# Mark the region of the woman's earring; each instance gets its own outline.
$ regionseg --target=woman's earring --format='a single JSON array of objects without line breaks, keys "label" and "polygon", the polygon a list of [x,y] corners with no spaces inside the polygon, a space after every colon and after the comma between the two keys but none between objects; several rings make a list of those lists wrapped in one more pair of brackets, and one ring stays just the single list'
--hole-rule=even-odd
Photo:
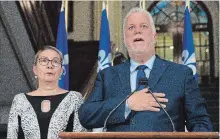
[{"label": "woman's earring", "polygon": [[35,79],[39,78],[37,76],[37,75],[35,75]]}]

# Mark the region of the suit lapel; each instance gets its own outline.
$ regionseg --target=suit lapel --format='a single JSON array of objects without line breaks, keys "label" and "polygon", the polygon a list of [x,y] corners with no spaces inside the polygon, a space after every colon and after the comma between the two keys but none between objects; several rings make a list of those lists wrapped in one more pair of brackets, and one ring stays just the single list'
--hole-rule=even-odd
[{"label": "suit lapel", "polygon": [[131,93],[130,78],[130,61],[128,60],[126,60],[126,62],[120,66],[117,66],[115,69],[115,70],[117,73],[121,82],[123,92],[122,90],[122,92],[126,95],[130,94]]},{"label": "suit lapel", "polygon": [[169,63],[160,59],[157,55],[152,69],[150,73],[149,80],[149,86],[152,90],[153,89],[160,79],[164,72],[167,68],[169,65]]}]

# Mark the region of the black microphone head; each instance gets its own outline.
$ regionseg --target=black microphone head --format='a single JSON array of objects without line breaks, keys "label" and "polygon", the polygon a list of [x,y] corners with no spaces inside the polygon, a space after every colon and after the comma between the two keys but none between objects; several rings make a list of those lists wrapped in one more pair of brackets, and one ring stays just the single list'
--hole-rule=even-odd
[{"label": "black microphone head", "polygon": [[148,80],[145,76],[145,78],[139,78],[138,82],[139,86],[142,85],[148,86]]}]

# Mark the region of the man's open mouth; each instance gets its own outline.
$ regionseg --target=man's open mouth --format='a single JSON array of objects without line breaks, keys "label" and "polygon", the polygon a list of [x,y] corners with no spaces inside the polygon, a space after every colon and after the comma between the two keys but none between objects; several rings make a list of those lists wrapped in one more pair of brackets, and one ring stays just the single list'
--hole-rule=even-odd
[{"label": "man's open mouth", "polygon": [[135,38],[133,42],[141,42],[145,40],[141,38]]}]

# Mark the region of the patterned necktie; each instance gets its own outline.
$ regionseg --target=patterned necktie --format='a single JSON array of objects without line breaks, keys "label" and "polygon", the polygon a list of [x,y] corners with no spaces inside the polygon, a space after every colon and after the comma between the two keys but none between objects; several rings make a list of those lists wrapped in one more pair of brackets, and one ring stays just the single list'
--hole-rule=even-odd
[{"label": "patterned necktie", "polygon": [[[139,78],[145,78],[146,77],[146,75],[144,71],[148,67],[146,65],[141,65],[136,68],[138,70],[138,73],[137,73],[137,78],[136,78],[136,88],[138,92],[140,90],[144,89],[145,86],[144,85],[141,85],[139,86],[138,82],[139,82]],[[139,87],[139,88],[138,87]],[[138,88],[138,89],[137,88]]]}]

